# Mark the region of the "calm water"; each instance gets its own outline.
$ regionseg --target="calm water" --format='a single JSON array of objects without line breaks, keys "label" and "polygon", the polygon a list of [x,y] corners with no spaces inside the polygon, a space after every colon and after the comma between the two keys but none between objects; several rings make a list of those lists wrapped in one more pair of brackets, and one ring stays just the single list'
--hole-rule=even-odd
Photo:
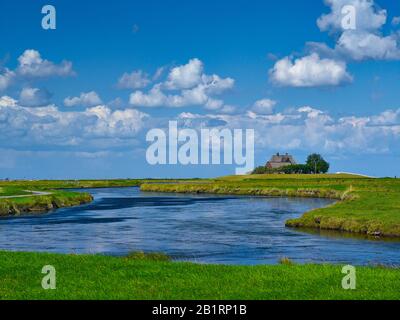
[{"label": "calm water", "polygon": [[332,201],[320,199],[299,199],[180,195],[149,193],[142,193],[136,188],[117,188],[115,189],[86,189],[96,198],[93,203],[78,207],[61,209],[46,215],[0,219],[0,249],[32,251],[43,251],[67,253],[99,253],[115,255],[122,255],[136,250],[165,252],[176,259],[207,263],[248,264],[274,264],[283,256],[299,262],[323,262],[365,264],[371,263],[400,264],[400,243],[347,238],[333,234],[315,234],[284,228],[285,220],[298,216],[308,210],[329,205]]}]

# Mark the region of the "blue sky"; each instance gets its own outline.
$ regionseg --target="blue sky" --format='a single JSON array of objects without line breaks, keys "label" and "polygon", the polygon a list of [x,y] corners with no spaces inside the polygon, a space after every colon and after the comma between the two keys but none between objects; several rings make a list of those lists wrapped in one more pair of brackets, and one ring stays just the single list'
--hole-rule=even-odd
[{"label": "blue sky", "polygon": [[[275,152],[291,152],[300,163],[311,152],[321,153],[331,164],[331,171],[351,171],[380,176],[400,176],[400,107],[398,102],[400,73],[399,23],[400,5],[393,1],[333,0],[293,1],[123,1],[3,1],[0,6],[0,144],[0,178],[102,178],[125,177],[205,177],[234,173],[234,165],[185,166],[181,165],[149,166],[144,155],[149,144],[143,139],[150,128],[165,126],[167,120],[177,120],[183,127],[200,128],[219,120],[226,128],[253,128],[256,133],[256,164],[263,164]],[[339,26],[338,9],[348,4],[356,8],[356,30],[342,30]],[[57,15],[57,30],[44,30],[41,26],[41,8],[47,4],[55,5]],[[198,75],[198,79],[217,75],[217,93],[210,90],[209,85],[189,77]],[[174,69],[189,72],[186,78],[170,78]],[[193,89],[202,95],[183,99],[184,91]],[[179,97],[179,103],[168,98]]]}]

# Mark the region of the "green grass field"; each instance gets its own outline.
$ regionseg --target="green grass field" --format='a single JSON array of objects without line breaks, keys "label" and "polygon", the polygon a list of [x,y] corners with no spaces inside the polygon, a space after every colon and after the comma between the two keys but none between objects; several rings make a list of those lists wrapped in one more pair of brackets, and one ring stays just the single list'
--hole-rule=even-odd
[{"label": "green grass field", "polygon": [[[178,262],[160,261],[138,255],[134,258],[110,257],[95,255],[59,255],[40,253],[24,253],[0,252],[0,299],[7,299],[162,299],[182,299],[186,300],[199,299],[255,299],[259,300],[282,299],[305,299],[309,300],[318,299],[328,300],[333,299],[400,299],[400,270],[377,267],[357,267],[356,272],[356,290],[344,290],[341,283],[344,276],[341,272],[343,266],[321,265],[291,265],[259,266],[239,266],[207,265]],[[40,284],[45,275],[40,272],[45,265],[53,265],[56,270],[56,290],[44,290]]]},{"label": "green grass field", "polygon": [[4,187],[0,187],[0,197],[7,196],[23,195],[27,195],[31,193],[30,192],[19,187],[11,186],[2,186]]}]

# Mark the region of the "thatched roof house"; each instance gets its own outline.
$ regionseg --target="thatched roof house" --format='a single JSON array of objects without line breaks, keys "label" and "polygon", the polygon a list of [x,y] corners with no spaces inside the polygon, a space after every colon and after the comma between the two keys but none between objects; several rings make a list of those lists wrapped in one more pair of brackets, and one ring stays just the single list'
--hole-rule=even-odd
[{"label": "thatched roof house", "polygon": [[270,161],[267,162],[266,165],[267,168],[274,169],[284,167],[284,166],[295,165],[296,163],[295,159],[290,155],[287,153],[284,155],[280,155],[278,152],[277,154],[272,156]]}]

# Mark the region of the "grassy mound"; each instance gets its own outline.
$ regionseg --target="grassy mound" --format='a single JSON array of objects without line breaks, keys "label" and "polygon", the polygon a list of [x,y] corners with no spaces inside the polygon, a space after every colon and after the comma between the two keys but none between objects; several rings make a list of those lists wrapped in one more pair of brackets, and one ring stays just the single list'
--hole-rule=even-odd
[{"label": "grassy mound", "polygon": [[54,209],[73,206],[91,202],[93,198],[90,194],[86,193],[67,192],[57,191],[53,191],[50,195],[26,197],[6,199],[0,199],[0,216],[5,216],[25,214],[43,213]]}]

